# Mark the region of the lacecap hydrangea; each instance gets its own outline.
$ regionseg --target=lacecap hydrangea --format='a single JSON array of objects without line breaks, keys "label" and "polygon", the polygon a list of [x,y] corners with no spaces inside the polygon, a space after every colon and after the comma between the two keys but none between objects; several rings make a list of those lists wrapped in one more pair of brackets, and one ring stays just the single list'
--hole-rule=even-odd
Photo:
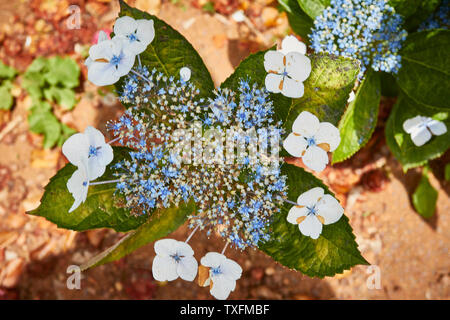
[{"label": "lacecap hydrangea", "polygon": [[357,59],[361,62],[361,71],[358,77],[361,79],[368,66],[377,71],[383,71],[393,73],[397,73],[401,66],[401,57],[398,53],[407,35],[406,31],[402,29],[403,20],[385,0],[331,0],[329,5],[315,20],[312,32],[309,36],[311,41],[311,47],[317,52],[325,52],[341,56]]},{"label": "lacecap hydrangea", "polygon": [[[121,144],[132,149],[129,159],[116,163],[117,191],[125,197],[125,204],[135,215],[152,214],[156,209],[177,206],[182,202],[194,201],[197,209],[189,216],[190,226],[207,230],[208,235],[215,231],[236,248],[243,249],[249,246],[256,246],[270,237],[268,228],[272,215],[279,212],[279,204],[286,196],[286,177],[281,175],[279,165],[269,166],[267,160],[273,154],[278,156],[279,141],[281,124],[273,121],[273,106],[266,89],[251,83],[250,79],[242,79],[236,92],[228,89],[215,89],[211,98],[205,99],[200,97],[199,91],[192,82],[165,76],[155,70],[149,71],[144,67],[138,67],[125,78],[120,100],[131,107],[117,121],[109,123],[109,128]],[[249,146],[239,159],[230,159],[243,144]],[[261,140],[271,147],[271,153],[261,152]]]}]

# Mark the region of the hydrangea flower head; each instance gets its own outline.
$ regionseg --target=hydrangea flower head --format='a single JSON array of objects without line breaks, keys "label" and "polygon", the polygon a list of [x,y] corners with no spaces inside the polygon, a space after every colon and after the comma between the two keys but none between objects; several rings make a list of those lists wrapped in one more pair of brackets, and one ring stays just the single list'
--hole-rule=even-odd
[{"label": "hydrangea flower head", "polygon": [[360,80],[368,66],[377,71],[396,73],[401,66],[401,58],[398,53],[401,48],[402,43],[406,38],[407,32],[402,29],[403,18],[394,12],[393,8],[389,6],[386,0],[330,0],[330,6],[325,9],[321,15],[317,16],[314,22],[314,27],[310,36],[312,48],[318,52],[327,52],[335,55],[358,59],[361,63],[361,71],[359,76]]},{"label": "hydrangea flower head", "polygon": [[[267,228],[271,220],[271,216],[280,210],[277,205],[286,190],[285,176],[281,175],[279,168],[273,169],[267,167],[259,151],[250,147],[243,154],[230,162],[227,155],[234,155],[241,146],[255,146],[257,139],[275,140],[278,149],[282,125],[273,121],[273,105],[268,92],[245,79],[240,80],[238,90],[220,89],[216,90],[213,97],[208,100],[199,97],[199,90],[181,74],[179,79],[168,77],[154,70],[150,72],[144,67],[129,75],[121,93],[121,100],[135,106],[127,110],[119,120],[108,125],[121,144],[133,149],[130,158],[116,164],[116,175],[120,181],[117,185],[117,191],[126,197],[126,206],[136,215],[151,214],[155,209],[177,206],[182,202],[195,201],[197,210],[189,216],[190,226],[206,229],[209,236],[213,231],[226,239],[233,246],[240,249],[256,245],[270,238]],[[235,147],[225,150],[230,144]]]}]

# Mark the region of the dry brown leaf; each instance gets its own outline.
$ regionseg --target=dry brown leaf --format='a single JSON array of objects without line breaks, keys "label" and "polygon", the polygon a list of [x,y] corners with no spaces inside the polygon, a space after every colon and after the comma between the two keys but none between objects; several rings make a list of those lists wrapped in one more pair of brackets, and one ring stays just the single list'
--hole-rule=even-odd
[{"label": "dry brown leaf", "polygon": [[23,270],[25,266],[25,260],[19,257],[10,261],[6,262],[4,267],[1,267],[0,278],[0,287],[12,288],[16,286],[18,282]]},{"label": "dry brown leaf", "polygon": [[0,234],[0,248],[4,248],[10,245],[19,237],[19,233],[16,231],[1,231]]},{"label": "dry brown leaf", "polygon": [[36,149],[32,151],[31,158],[31,167],[33,168],[37,168],[41,169],[46,168],[55,168],[60,154],[58,149],[53,150],[47,149]]}]

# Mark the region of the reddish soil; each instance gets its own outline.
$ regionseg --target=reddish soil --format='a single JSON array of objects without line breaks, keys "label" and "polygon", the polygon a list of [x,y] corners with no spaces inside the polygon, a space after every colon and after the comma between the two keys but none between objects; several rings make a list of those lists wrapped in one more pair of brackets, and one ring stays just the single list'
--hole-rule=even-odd
[{"label": "reddish soil", "polygon": [[[410,170],[406,175],[386,147],[382,133],[386,115],[393,101],[384,100],[378,128],[369,144],[349,161],[327,169],[320,177],[335,191],[344,204],[363,256],[373,265],[378,266],[381,273],[381,289],[368,289],[369,267],[359,266],[333,278],[313,279],[283,267],[261,252],[250,250],[243,252],[227,249],[227,256],[237,261],[245,270],[231,299],[449,299],[450,269],[449,249],[450,241],[450,184],[443,182],[442,169],[450,154],[432,163],[437,177],[432,177],[431,182],[439,191],[436,213],[431,220],[425,221],[412,208],[410,196],[420,178],[419,170]],[[211,299],[209,291],[196,284],[179,280],[169,283],[158,283],[152,279],[151,264],[154,256],[153,243],[143,247],[122,260],[84,272],[80,290],[67,290],[67,266],[82,263],[117,241],[121,235],[109,230],[78,232],[59,229],[45,219],[26,215],[25,211],[35,208],[49,179],[65,163],[60,149],[42,150],[42,138],[29,132],[26,117],[30,102],[23,90],[19,94],[12,112],[0,112],[0,299]],[[257,29],[262,32],[262,39],[223,15],[211,15],[184,2],[176,5],[167,2],[150,9],[182,33],[200,53],[211,72],[216,84],[220,84],[245,55],[286,32],[287,28],[285,17],[269,27],[260,22],[257,14],[253,20]],[[62,120],[79,130],[90,124],[103,130],[105,122],[119,115],[123,108],[109,95],[101,98],[93,85],[85,82],[77,94],[80,100],[74,111],[60,115]],[[113,1],[79,1],[83,6],[83,16],[89,25],[109,28],[119,9]],[[190,242],[199,260],[207,251],[220,251],[223,246],[222,240],[197,232]],[[84,44],[89,42],[94,32],[82,29],[77,36],[72,36],[66,52],[82,62],[80,53],[73,53],[73,43]],[[15,13],[20,12],[21,4],[0,1],[0,20],[6,22]],[[12,59],[17,68],[24,70],[29,62],[44,47],[34,52],[20,49],[22,58]],[[184,226],[169,236],[183,241],[190,231]],[[262,10],[268,1],[250,2],[252,10]],[[49,41],[44,31],[40,31],[40,41]],[[6,58],[5,50],[0,50],[0,58]],[[36,21],[28,21],[30,26],[36,25]],[[45,4],[55,0],[40,0]],[[54,49],[48,49],[54,53],[62,53]],[[33,9],[38,18],[40,13]],[[19,16],[15,21],[23,21]]]}]

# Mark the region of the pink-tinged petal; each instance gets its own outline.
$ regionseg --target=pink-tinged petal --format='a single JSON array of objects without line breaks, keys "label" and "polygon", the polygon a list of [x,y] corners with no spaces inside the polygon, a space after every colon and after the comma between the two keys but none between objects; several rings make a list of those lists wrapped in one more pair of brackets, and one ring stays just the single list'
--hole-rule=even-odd
[{"label": "pink-tinged petal", "polygon": [[288,77],[284,77],[283,84],[281,92],[284,96],[291,98],[299,98],[303,96],[304,92],[304,86],[302,82],[292,79]]},{"label": "pink-tinged petal", "polygon": [[264,65],[266,72],[270,73],[274,73],[281,74],[284,72],[285,68],[284,60],[285,56],[281,53],[276,51],[270,50],[272,51],[267,51],[264,56]]},{"label": "pink-tinged petal", "polygon": [[306,54],[306,45],[302,42],[298,40],[295,36],[291,35],[290,35],[288,36],[287,36],[282,40],[280,52],[286,55],[291,52],[296,52],[300,53],[304,55]]},{"label": "pink-tinged petal", "polygon": [[331,152],[335,150],[339,145],[341,140],[339,129],[332,124],[328,122],[321,122],[319,126],[319,129],[315,136],[315,140],[317,145],[324,144],[328,144],[329,148],[328,152]]},{"label": "pink-tinged petal", "polygon": [[98,33],[97,40],[97,44],[104,41],[109,40],[109,36],[108,35],[105,31],[101,30]]},{"label": "pink-tinged petal", "polygon": [[318,118],[313,114],[307,111],[304,111],[299,114],[294,122],[292,127],[292,131],[298,134],[302,135],[306,137],[310,137],[315,135],[319,129],[320,122]]},{"label": "pink-tinged petal", "polygon": [[316,171],[316,172],[320,172],[324,170],[329,161],[328,155],[326,151],[325,151],[321,148],[317,146],[310,146],[305,152],[305,153],[302,158],[303,163],[310,169]]},{"label": "pink-tinged petal", "polygon": [[298,218],[302,217],[306,217],[307,213],[308,215],[308,210],[306,207],[306,206],[301,207],[297,206],[293,206],[289,211],[287,218],[287,221],[292,224],[299,224],[298,219]]},{"label": "pink-tinged petal", "polygon": [[411,132],[411,138],[414,144],[419,147],[423,145],[430,140],[432,135],[426,126],[420,126]]},{"label": "pink-tinged petal", "polygon": [[177,272],[181,279],[188,281],[193,281],[195,278],[197,274],[198,268],[198,264],[196,260],[193,256],[187,256],[189,257],[180,258],[182,259],[178,262],[177,271]]},{"label": "pink-tinged petal", "polygon": [[276,74],[270,73],[266,75],[265,82],[265,86],[267,90],[268,91],[274,93],[280,93],[282,88],[282,86],[283,76]]},{"label": "pink-tinged petal", "polygon": [[322,224],[315,215],[312,214],[307,216],[305,220],[301,223],[299,225],[299,229],[300,231],[303,235],[311,237],[313,239],[317,239],[320,235],[322,231]]},{"label": "pink-tinged petal", "polygon": [[178,278],[177,268],[178,266],[174,259],[170,257],[156,255],[153,261],[152,270],[153,278],[158,281],[172,281]]},{"label": "pink-tinged petal", "polygon": [[344,209],[334,197],[326,193],[320,200],[317,205],[317,215],[323,217],[325,225],[331,224],[336,222],[340,219],[344,212]]},{"label": "pink-tinged petal", "polygon": [[293,79],[301,82],[306,80],[309,76],[311,72],[311,62],[309,58],[302,54],[297,52],[291,52],[286,55],[286,71],[289,77]]},{"label": "pink-tinged petal", "polygon": [[307,145],[307,143],[305,139],[301,136],[299,136],[294,133],[290,133],[287,138],[283,141],[283,146],[287,152],[291,155],[295,157],[301,157],[306,149]]},{"label": "pink-tinged petal", "polygon": [[433,134],[438,136],[439,135],[445,134],[447,132],[447,128],[445,124],[445,123],[442,122],[437,120],[432,120],[427,123],[427,125],[428,127]]},{"label": "pink-tinged petal", "polygon": [[315,187],[301,194],[297,199],[297,203],[302,206],[309,207],[313,207],[324,194],[324,189],[320,187]]},{"label": "pink-tinged petal", "polygon": [[210,252],[205,255],[205,256],[201,258],[201,263],[202,265],[207,267],[214,268],[219,267],[227,258],[223,255],[216,252]]}]

